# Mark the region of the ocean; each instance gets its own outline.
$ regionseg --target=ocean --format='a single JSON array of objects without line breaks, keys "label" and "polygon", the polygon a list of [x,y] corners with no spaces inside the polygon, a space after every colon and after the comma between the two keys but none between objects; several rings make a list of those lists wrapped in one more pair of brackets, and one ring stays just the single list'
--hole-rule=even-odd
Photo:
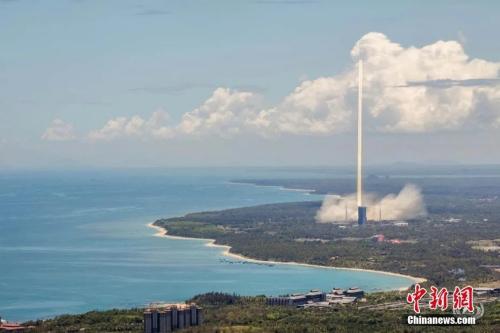
[{"label": "ocean", "polygon": [[223,248],[207,247],[203,240],[183,240],[154,237],[156,231],[146,226],[158,218],[178,216],[191,212],[282,202],[320,200],[321,196],[276,188],[230,183],[231,178],[273,178],[294,176],[285,170],[247,169],[146,169],[141,170],[112,170],[13,172],[4,171],[0,173],[0,317],[13,321],[47,318],[66,313],[78,313],[96,309],[139,307],[154,301],[181,301],[203,292],[220,291],[245,295],[276,295],[319,288],[324,290],[357,286],[369,291],[395,289],[411,285],[413,281],[407,278],[370,272],[319,268],[296,265],[264,265],[247,262],[243,263],[223,255]]}]

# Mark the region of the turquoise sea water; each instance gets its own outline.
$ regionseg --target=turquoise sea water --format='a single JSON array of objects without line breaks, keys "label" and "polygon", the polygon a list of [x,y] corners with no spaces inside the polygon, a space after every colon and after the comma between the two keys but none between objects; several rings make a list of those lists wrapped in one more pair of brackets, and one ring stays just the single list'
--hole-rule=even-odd
[{"label": "turquoise sea water", "polygon": [[276,171],[223,169],[219,170],[166,170],[59,172],[0,172],[0,316],[12,320],[24,320],[49,317],[65,313],[76,313],[90,310],[139,306],[152,301],[181,301],[201,292],[216,291],[233,292],[244,295],[268,294],[273,295],[319,288],[326,290],[335,287],[358,286],[367,290],[394,289],[412,284],[409,279],[375,273],[315,268],[293,265],[279,265],[269,266],[250,263],[227,263],[220,248],[207,248],[201,240],[177,240],[154,237],[156,231],[145,226],[158,218],[176,216],[190,212],[289,201],[318,200],[322,197],[272,187],[232,184],[228,180],[236,178],[291,176]]}]

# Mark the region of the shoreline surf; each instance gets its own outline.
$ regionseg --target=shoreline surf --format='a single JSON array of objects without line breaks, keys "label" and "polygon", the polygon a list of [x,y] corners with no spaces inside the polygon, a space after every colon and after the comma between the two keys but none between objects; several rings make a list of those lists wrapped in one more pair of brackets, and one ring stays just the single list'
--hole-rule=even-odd
[{"label": "shoreline surf", "polygon": [[250,182],[228,181],[229,184],[238,185],[245,185],[257,187],[270,188],[276,188],[283,191],[299,192],[303,192],[306,195],[317,195],[321,196],[324,194],[317,193],[317,190],[313,189],[292,188],[280,185],[264,185]]},{"label": "shoreline surf", "polygon": [[[153,236],[157,237],[181,240],[197,240],[204,241],[206,247],[217,247],[223,249],[222,254],[225,256],[236,259],[255,263],[285,265],[294,265],[315,268],[328,269],[357,271],[375,273],[406,278],[411,280],[415,283],[422,283],[428,280],[427,279],[398,273],[383,271],[358,268],[339,267],[318,265],[296,262],[273,261],[256,259],[239,254],[230,252],[232,247],[228,245],[215,244],[216,239],[187,237],[171,235],[168,235],[168,229],[158,226],[153,223],[148,223],[147,226],[157,231]],[[405,290],[408,288],[399,288],[397,290]]]}]

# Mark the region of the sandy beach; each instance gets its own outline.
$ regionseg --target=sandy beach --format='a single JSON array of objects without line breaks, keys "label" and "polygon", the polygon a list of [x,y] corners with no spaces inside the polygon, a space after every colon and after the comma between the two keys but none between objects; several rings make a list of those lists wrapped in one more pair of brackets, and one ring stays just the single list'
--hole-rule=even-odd
[{"label": "sandy beach", "polygon": [[[377,273],[382,274],[407,278],[412,280],[416,283],[422,283],[426,281],[426,279],[397,273],[373,270],[357,268],[350,268],[327,266],[293,262],[269,261],[250,258],[239,254],[231,253],[231,246],[215,244],[215,240],[213,239],[176,236],[168,235],[168,230],[162,227],[157,226],[150,222],[147,226],[156,230],[155,236],[173,239],[196,240],[205,241],[205,246],[210,247],[217,247],[223,249],[222,254],[225,256],[240,260],[257,263],[267,264],[290,265],[295,265],[325,269],[347,270],[354,271],[360,271]],[[406,290],[406,288],[401,288],[398,290]]]},{"label": "sandy beach", "polygon": [[303,192],[308,195],[315,194],[320,195],[324,195],[316,193],[316,190],[312,189],[293,188],[289,188],[284,186],[278,185],[265,185],[257,184],[249,182],[244,182],[228,181],[229,184],[243,185],[247,185],[257,187],[261,187],[276,188],[283,191],[302,192]]}]

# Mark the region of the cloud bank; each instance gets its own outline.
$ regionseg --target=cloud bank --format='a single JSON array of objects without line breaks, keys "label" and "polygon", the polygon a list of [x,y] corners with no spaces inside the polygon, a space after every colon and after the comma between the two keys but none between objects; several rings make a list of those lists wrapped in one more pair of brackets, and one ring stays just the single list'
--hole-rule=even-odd
[{"label": "cloud bank", "polygon": [[[461,43],[454,41],[440,41],[419,47],[413,46],[406,47],[392,41],[382,33],[370,32],[357,41],[350,52],[353,63],[363,58],[365,71],[365,104],[367,130],[387,132],[418,133],[442,130],[459,130],[465,127],[500,127],[500,88],[499,79],[500,63],[468,57]],[[148,120],[138,115],[130,118],[117,117],[106,122],[102,128],[89,132],[88,137],[92,140],[111,140],[123,137],[152,137],[165,140],[181,136],[218,136],[227,137],[244,133],[266,136],[279,135],[329,135],[351,130],[356,106],[357,70],[354,65],[337,75],[303,81],[277,104],[272,106],[264,105],[264,98],[259,93],[222,87],[215,89],[211,96],[194,110],[184,113],[177,124],[160,123],[155,114]]]},{"label": "cloud bank", "polygon": [[161,139],[167,139],[173,137],[173,132],[171,128],[166,125],[169,117],[167,113],[161,109],[154,112],[148,120],[136,115],[129,118],[125,117],[118,117],[110,120],[100,129],[92,131],[88,134],[88,138],[93,141],[103,140],[107,140],[107,141],[119,138],[128,137],[143,138],[143,139],[151,137]]},{"label": "cloud bank", "polygon": [[42,140],[49,141],[68,141],[72,140],[76,138],[76,136],[73,125],[69,123],[67,123],[60,119],[54,119],[51,124],[44,132],[41,137]]},{"label": "cloud bank", "polygon": [[[373,194],[366,194],[364,198],[367,209],[367,217],[370,222],[379,221],[381,216],[381,220],[392,220],[411,219],[424,216],[427,214],[422,194],[419,188],[412,184],[408,184],[396,195],[392,193],[378,200]],[[353,221],[357,220],[357,208],[356,195],[352,194],[347,196],[327,195],[324,200],[321,207],[317,213],[316,220],[321,223],[342,223],[346,221]]]}]

